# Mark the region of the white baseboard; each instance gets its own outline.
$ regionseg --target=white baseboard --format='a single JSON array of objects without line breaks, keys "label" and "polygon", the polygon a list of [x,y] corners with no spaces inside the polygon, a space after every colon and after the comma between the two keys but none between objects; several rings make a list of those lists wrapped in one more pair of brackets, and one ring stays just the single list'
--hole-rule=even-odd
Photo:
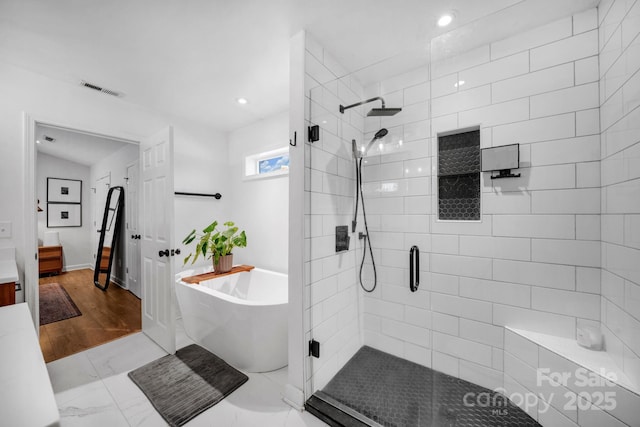
[{"label": "white baseboard", "polygon": [[111,280],[114,283],[124,289],[127,289],[128,291],[128,287],[125,282],[121,279],[116,277],[112,277]]},{"label": "white baseboard", "polygon": [[93,265],[91,264],[85,263],[87,264],[68,265],[63,268],[62,271],[65,272],[80,270],[85,269],[89,269],[93,270]]},{"label": "white baseboard", "polygon": [[301,390],[294,386],[290,384],[286,384],[283,397],[283,401],[299,411],[303,411],[305,402],[304,394]]}]

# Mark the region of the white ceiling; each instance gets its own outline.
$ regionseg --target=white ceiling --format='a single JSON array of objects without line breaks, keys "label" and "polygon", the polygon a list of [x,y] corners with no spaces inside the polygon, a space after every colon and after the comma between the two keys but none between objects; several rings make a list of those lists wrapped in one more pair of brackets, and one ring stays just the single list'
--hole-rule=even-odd
[{"label": "white ceiling", "polygon": [[[229,131],[288,109],[289,38],[305,28],[350,72],[391,57],[410,58],[406,63],[399,61],[397,66],[414,66],[429,59],[429,41],[445,32],[435,26],[437,18],[443,11],[454,10],[456,14],[446,51],[450,55],[597,5],[597,0],[236,0],[0,0],[0,59],[74,85],[83,79],[126,94],[124,100],[202,123],[224,131]],[[239,97],[246,97],[250,103],[242,107],[234,101]]]},{"label": "white ceiling", "polygon": [[[36,140],[41,142],[36,145],[38,153],[43,153],[87,166],[91,166],[119,150],[130,143],[99,136],[82,133],[59,128],[37,125],[36,130]],[[55,142],[48,142],[44,140],[44,135],[55,138]]]}]

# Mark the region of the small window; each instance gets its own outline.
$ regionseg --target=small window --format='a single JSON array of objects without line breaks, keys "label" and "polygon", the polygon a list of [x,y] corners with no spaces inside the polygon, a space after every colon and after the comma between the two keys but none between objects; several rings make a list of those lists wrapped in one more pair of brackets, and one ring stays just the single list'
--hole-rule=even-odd
[{"label": "small window", "polygon": [[289,154],[278,155],[280,156],[271,157],[267,159],[263,159],[258,161],[258,174],[265,174],[274,172],[279,171],[288,170],[289,162]]},{"label": "small window", "polygon": [[443,220],[468,221],[477,221],[481,219],[480,196],[480,132],[478,128],[473,130],[457,132],[438,136],[438,219]]},{"label": "small window", "polygon": [[252,155],[246,156],[245,161],[245,178],[257,178],[274,176],[287,174],[289,169],[289,158],[288,147],[269,151]]}]

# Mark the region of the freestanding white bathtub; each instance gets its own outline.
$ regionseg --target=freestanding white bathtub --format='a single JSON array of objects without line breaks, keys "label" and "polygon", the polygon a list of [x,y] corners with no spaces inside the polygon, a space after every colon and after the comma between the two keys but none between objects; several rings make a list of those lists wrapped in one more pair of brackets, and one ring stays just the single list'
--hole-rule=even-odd
[{"label": "freestanding white bathtub", "polygon": [[248,272],[242,272],[223,276],[194,284],[185,283],[181,278],[192,275],[194,271],[179,273],[176,280],[176,294],[187,335],[199,345],[214,353],[236,368],[251,372],[265,372],[278,369],[287,365],[287,348],[288,336],[287,315],[288,293],[288,275],[256,268]]}]

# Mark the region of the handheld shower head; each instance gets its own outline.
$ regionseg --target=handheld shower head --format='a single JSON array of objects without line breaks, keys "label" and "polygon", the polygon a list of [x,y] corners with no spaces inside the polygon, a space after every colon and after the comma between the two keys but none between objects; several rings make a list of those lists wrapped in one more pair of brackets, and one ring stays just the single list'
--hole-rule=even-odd
[{"label": "handheld shower head", "polygon": [[352,151],[354,159],[359,159],[362,157],[362,153],[358,147],[358,146],[355,139],[352,139]]},{"label": "handheld shower head", "polygon": [[388,134],[388,130],[386,128],[382,128],[377,132],[372,139],[364,149],[364,147],[360,148],[358,146],[355,139],[352,140],[352,152],[355,159],[360,159],[365,156],[375,141],[384,137]]},{"label": "handheld shower head", "polygon": [[359,149],[355,140],[352,140],[352,151],[355,159],[359,159],[365,156],[368,152],[376,140],[383,138],[388,134],[388,130],[386,128],[382,128],[377,132],[365,148]]},{"label": "handheld shower head", "polygon": [[381,128],[374,136],[374,137],[371,142],[376,141],[374,140],[380,139],[382,138],[388,134],[388,130],[385,128]]}]

